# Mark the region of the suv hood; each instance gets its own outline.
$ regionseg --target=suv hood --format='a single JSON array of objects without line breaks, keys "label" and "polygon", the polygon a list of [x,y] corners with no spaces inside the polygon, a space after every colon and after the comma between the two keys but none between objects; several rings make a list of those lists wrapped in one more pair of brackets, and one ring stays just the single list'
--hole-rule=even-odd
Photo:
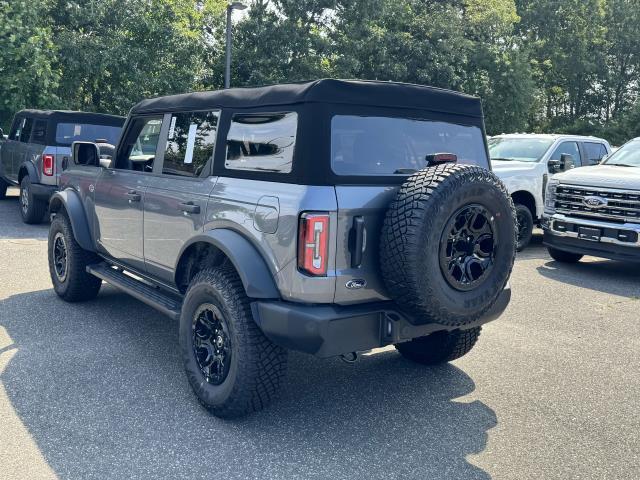
[{"label": "suv hood", "polygon": [[531,172],[536,169],[539,164],[536,162],[510,161],[491,160],[491,165],[492,169],[495,173],[501,177]]},{"label": "suv hood", "polygon": [[558,180],[562,183],[578,185],[618,189],[635,190],[640,190],[640,168],[636,167],[628,167],[610,166],[606,165],[601,165],[577,168],[572,170],[554,175],[553,178]]}]

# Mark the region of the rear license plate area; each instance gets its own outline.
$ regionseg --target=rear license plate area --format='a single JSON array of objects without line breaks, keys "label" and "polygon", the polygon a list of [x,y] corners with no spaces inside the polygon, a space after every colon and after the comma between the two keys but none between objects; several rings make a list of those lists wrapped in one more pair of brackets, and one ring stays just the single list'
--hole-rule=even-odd
[{"label": "rear license plate area", "polygon": [[580,227],[578,230],[578,237],[581,239],[599,242],[602,234],[601,230],[596,228],[592,228]]}]

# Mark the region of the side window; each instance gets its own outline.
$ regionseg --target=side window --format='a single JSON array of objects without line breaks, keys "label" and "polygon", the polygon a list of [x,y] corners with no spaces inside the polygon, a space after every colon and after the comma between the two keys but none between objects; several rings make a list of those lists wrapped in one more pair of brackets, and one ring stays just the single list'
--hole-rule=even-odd
[{"label": "side window", "polygon": [[601,160],[607,153],[606,147],[600,143],[588,142],[584,142],[584,145],[587,157],[584,163],[587,165],[593,165],[598,164]]},{"label": "side window", "polygon": [[31,137],[31,142],[34,143],[44,145],[46,141],[47,120],[36,120],[33,129]]},{"label": "side window", "polygon": [[10,140],[19,141],[24,125],[25,121],[25,118],[16,118],[13,123],[9,137]]},{"label": "side window", "polygon": [[581,160],[580,153],[577,142],[568,141],[562,143],[557,147],[555,151],[551,157],[552,160],[560,160],[562,154],[568,154],[572,156],[576,167],[582,166]]},{"label": "side window", "polygon": [[162,123],[162,116],[155,116],[153,117],[142,117],[134,119],[130,125],[118,156],[115,168],[129,170],[145,172],[152,172]]},{"label": "side window", "polygon": [[219,112],[187,112],[172,115],[170,123],[162,173],[169,175],[176,175],[190,177],[196,177],[200,175],[204,168],[212,158],[214,153],[219,116]]},{"label": "side window", "polygon": [[233,115],[226,145],[227,149],[225,165],[226,169],[267,172],[286,173],[291,173],[295,144],[298,118],[295,112],[287,113],[271,113],[237,114]]},{"label": "side window", "polygon": [[24,122],[22,130],[20,133],[20,142],[24,143],[28,143],[30,138],[33,126],[34,120],[33,122],[33,118],[26,118]]}]

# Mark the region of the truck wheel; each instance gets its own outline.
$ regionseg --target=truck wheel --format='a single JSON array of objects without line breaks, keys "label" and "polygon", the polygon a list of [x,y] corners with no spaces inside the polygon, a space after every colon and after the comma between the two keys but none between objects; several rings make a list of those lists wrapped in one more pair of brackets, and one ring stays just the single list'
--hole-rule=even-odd
[{"label": "truck wheel", "polygon": [[4,180],[0,179],[0,200],[2,200],[6,198],[6,193],[8,186],[8,185]]},{"label": "truck wheel", "polygon": [[180,341],[184,364],[188,380],[199,401],[210,413],[223,418],[239,417],[263,409],[275,397],[286,370],[287,353],[284,349],[270,342],[255,323],[251,312],[250,303],[240,279],[235,270],[229,268],[203,269],[191,281],[183,302],[180,323]]},{"label": "truck wheel", "polygon": [[534,224],[531,212],[527,207],[521,204],[516,204],[515,206],[517,226],[517,251],[520,252],[529,245],[532,237]]},{"label": "truck wheel", "polygon": [[41,222],[44,216],[47,207],[46,203],[33,197],[30,179],[27,174],[20,183],[20,195],[19,200],[20,208],[20,212],[24,223],[31,224],[36,224]]},{"label": "truck wheel", "polygon": [[556,249],[551,247],[547,247],[549,253],[551,257],[555,260],[559,262],[566,263],[577,263],[582,259],[583,255],[581,254],[577,254]]},{"label": "truck wheel", "polygon": [[388,292],[401,308],[406,311],[415,323],[437,323],[450,326],[463,326],[476,321],[492,307],[507,283],[514,263],[516,243],[515,210],[512,200],[502,182],[491,172],[478,166],[447,164],[427,168],[412,175],[400,188],[386,215],[382,231],[380,249],[381,269]]},{"label": "truck wheel", "polygon": [[455,330],[450,332],[442,331],[433,333],[427,336],[414,339],[408,342],[397,344],[395,346],[398,351],[406,358],[418,363],[426,365],[434,365],[448,362],[459,358],[463,356],[473,348],[477,341],[481,331],[481,327],[465,330]]},{"label": "truck wheel", "polygon": [[96,297],[103,282],[98,278],[86,272],[86,267],[100,260],[98,256],[81,248],[74,238],[71,224],[65,213],[57,213],[51,224],[48,239],[48,258],[50,274],[55,292],[59,297],[68,302],[77,302],[89,300]]}]

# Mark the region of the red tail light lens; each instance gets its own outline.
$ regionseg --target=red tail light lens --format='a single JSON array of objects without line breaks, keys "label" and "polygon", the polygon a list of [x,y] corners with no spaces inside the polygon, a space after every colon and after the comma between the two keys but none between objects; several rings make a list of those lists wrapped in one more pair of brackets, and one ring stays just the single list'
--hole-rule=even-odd
[{"label": "red tail light lens", "polygon": [[298,236],[298,266],[299,270],[309,275],[316,276],[326,276],[328,264],[329,213],[303,213],[300,218]]},{"label": "red tail light lens", "polygon": [[47,176],[53,176],[54,172],[54,156],[52,155],[46,154],[42,156],[42,166],[43,174]]}]

